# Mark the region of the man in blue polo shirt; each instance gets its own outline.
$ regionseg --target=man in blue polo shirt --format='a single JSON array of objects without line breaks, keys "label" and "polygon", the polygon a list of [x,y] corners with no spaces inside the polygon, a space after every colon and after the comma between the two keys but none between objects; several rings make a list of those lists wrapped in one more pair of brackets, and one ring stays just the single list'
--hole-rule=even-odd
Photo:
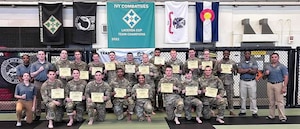
[{"label": "man in blue polo shirt", "polygon": [[286,122],[287,118],[285,114],[284,107],[284,92],[285,94],[287,90],[288,78],[288,72],[287,67],[280,63],[279,60],[279,55],[278,53],[274,53],[272,54],[271,55],[271,64],[270,64],[265,67],[264,74],[268,81],[267,86],[267,93],[270,104],[269,105],[269,116],[266,117],[266,119],[270,119],[271,120],[275,118],[275,113],[276,105],[277,105],[279,117],[280,121],[284,123]]},{"label": "man in blue polo shirt", "polygon": [[258,68],[258,65],[256,61],[250,58],[251,56],[251,52],[249,51],[245,51],[244,53],[245,59],[238,64],[238,72],[240,75],[240,91],[241,107],[240,111],[239,116],[245,116],[246,114],[246,103],[247,95],[249,96],[250,102],[250,111],[252,112],[252,116],[255,118],[258,118],[257,112],[258,112],[257,104],[256,99],[257,84],[255,79]]},{"label": "man in blue polo shirt", "polygon": [[22,77],[24,73],[30,73],[30,66],[31,68],[30,61],[30,56],[28,54],[24,54],[23,56],[22,54],[22,59],[23,63],[18,65],[16,68],[16,73],[18,77],[19,81],[20,82],[24,81],[23,80]]}]

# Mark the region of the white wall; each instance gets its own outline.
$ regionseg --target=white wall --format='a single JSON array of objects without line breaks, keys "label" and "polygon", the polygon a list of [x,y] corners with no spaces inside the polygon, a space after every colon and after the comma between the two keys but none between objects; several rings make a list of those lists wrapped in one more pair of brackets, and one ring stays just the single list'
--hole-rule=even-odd
[{"label": "white wall", "polygon": [[[256,33],[261,33],[261,27],[259,24],[259,20],[263,18],[268,18],[268,22],[270,27],[274,33],[278,35],[278,40],[279,41],[275,42],[276,46],[290,46],[294,48],[297,47],[300,40],[300,6],[236,6],[238,7],[230,6],[222,6],[221,4],[219,15],[219,42],[215,45],[222,47],[240,46],[241,38],[243,31],[243,27],[241,24],[241,19],[249,18],[252,26]],[[0,6],[0,27],[38,27],[39,25],[38,6],[18,6],[12,7],[4,6]],[[155,11],[155,17],[156,47],[165,48],[180,48],[189,47],[189,43],[181,44],[165,44],[164,41],[164,6],[156,6]],[[107,48],[107,34],[101,33],[101,24],[107,24],[106,19],[107,19],[106,12],[106,6],[98,6],[97,11],[97,44],[92,45],[95,48]],[[195,14],[195,6],[189,6],[189,42],[195,42],[195,27],[196,23]],[[69,6],[63,9],[64,26],[68,27],[72,27],[72,7]],[[294,36],[294,42],[290,44],[288,42],[288,38],[291,34]]]}]

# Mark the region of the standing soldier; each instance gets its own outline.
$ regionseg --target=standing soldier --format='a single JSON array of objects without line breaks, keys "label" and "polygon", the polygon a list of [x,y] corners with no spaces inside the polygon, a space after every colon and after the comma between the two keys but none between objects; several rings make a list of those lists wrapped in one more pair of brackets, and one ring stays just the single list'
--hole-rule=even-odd
[{"label": "standing soldier", "polygon": [[[234,83],[233,76],[237,74],[237,67],[236,62],[232,61],[234,60],[229,59],[230,55],[230,51],[228,50],[224,50],[223,53],[223,59],[219,60],[217,64],[217,74],[218,76],[222,81],[224,85],[224,87],[226,91],[226,95],[228,106],[228,110],[230,111],[230,115],[235,116],[236,114],[232,111],[234,110],[233,105],[233,101],[234,91],[233,87]],[[228,70],[224,68],[229,68]],[[229,67],[224,67],[227,66]],[[223,68],[225,69],[222,69]]]},{"label": "standing soldier", "polygon": [[56,72],[53,70],[49,70],[47,76],[48,76],[48,80],[43,83],[41,89],[41,93],[43,100],[43,101],[46,105],[47,111],[46,115],[46,119],[49,121],[48,126],[49,129],[53,128],[53,120],[61,119],[63,118],[57,118],[55,117],[61,117],[56,115],[58,114],[65,113],[63,112],[59,112],[62,110],[58,110],[59,108],[62,109],[63,103],[63,98],[57,98],[53,96],[52,95],[51,93],[53,89],[63,89],[63,83],[58,79],[56,79]]},{"label": "standing soldier", "polygon": [[[71,64],[71,63],[68,59],[68,54],[67,50],[61,50],[60,56],[59,60],[55,63],[56,71],[57,69],[56,73],[59,77],[57,78],[59,79],[63,82],[64,86],[66,85],[69,80],[71,80],[71,76],[65,76],[59,75],[59,72],[61,68],[70,68]],[[71,71],[70,72],[71,74]]]},{"label": "standing soldier", "polygon": [[[117,68],[117,76],[110,84],[111,87],[113,92],[111,93],[112,97],[113,106],[114,112],[116,115],[118,120],[122,120],[124,118],[123,105],[127,105],[128,107],[128,121],[132,120],[131,119],[131,115],[133,114],[134,104],[134,102],[130,96],[131,94],[131,90],[132,88],[129,81],[128,80],[124,78],[124,70],[121,68]],[[125,96],[120,96],[115,93],[117,93],[116,91],[118,89],[127,91]],[[116,97],[117,96],[119,97]]]},{"label": "standing soldier", "polygon": [[196,57],[196,53],[195,49],[191,48],[188,51],[188,58],[185,63],[184,68],[184,70],[188,71],[189,68],[192,71],[193,75],[193,80],[197,81],[201,74],[201,64],[200,59]]},{"label": "standing soldier", "polygon": [[[161,49],[159,48],[155,48],[154,52],[154,56],[148,61],[153,64],[157,67],[158,76],[154,79],[155,89],[154,91],[156,92],[158,87],[158,83],[163,76],[163,68],[165,64],[161,62],[155,62],[155,58],[163,58],[159,55],[161,54]],[[154,97],[154,102],[153,104],[156,111],[157,109],[161,111],[163,111],[163,103],[162,94],[155,93],[153,97]],[[156,94],[158,98],[157,97],[158,103],[158,107],[156,107]]]},{"label": "standing soldier", "polygon": [[[181,81],[181,76],[183,72],[182,67],[183,69],[183,62],[179,59],[177,57],[177,51],[175,49],[171,49],[170,53],[171,59],[165,63],[167,64],[165,65],[169,65],[173,67],[173,77],[179,78],[177,79]],[[176,71],[174,72],[175,67],[179,67],[179,71]]]},{"label": "standing soldier", "polygon": [[249,96],[250,102],[250,110],[252,113],[253,118],[258,118],[258,113],[257,115],[258,110],[256,97],[257,91],[257,83],[255,79],[257,71],[258,71],[258,65],[256,61],[252,59],[251,58],[251,52],[249,51],[245,51],[244,53],[245,59],[238,64],[238,73],[240,73],[240,91],[241,107],[240,111],[239,116],[245,116],[246,114],[246,102],[247,96]]},{"label": "standing soldier", "polygon": [[93,61],[89,63],[88,62],[88,67],[90,75],[94,75],[96,73],[92,73],[93,70],[94,72],[98,70],[94,70],[92,69],[98,68],[102,69],[100,71],[102,72],[105,66],[104,63],[103,64],[100,60],[99,54],[97,53],[93,53],[92,55],[92,59]]},{"label": "standing soldier", "polygon": [[107,82],[110,83],[111,83],[112,80],[116,78],[117,74],[116,76],[116,69],[118,68],[122,68],[122,63],[116,60],[116,56],[114,51],[110,51],[109,54],[110,62],[108,62],[105,64],[111,63],[115,65],[109,65],[113,67],[114,68],[107,68],[108,65],[104,65],[106,66],[104,72],[107,76]]},{"label": "standing soldier", "polygon": [[[204,119],[210,119],[211,117],[211,107],[212,105],[216,105],[218,112],[217,116],[216,121],[222,124],[225,123],[223,119],[224,117],[224,112],[226,107],[226,103],[223,97],[223,96],[225,92],[224,87],[222,82],[218,77],[213,75],[212,73],[212,69],[210,66],[206,66],[204,70],[204,75],[200,78],[199,79],[199,83],[201,87],[203,95],[204,93],[205,95],[201,98],[203,105],[203,111],[202,111]],[[209,88],[213,90],[217,90],[217,94],[212,96],[208,96],[208,94],[209,93],[205,94]]]},{"label": "standing soldier", "polygon": [[217,60],[210,57],[210,50],[208,49],[204,49],[203,52],[203,59],[201,61],[201,66],[202,66],[201,70],[202,72],[201,72],[202,74],[204,69],[207,63],[208,65],[209,63],[209,67],[210,65],[213,71],[213,75],[216,75],[217,70],[216,66],[217,64]]},{"label": "standing soldier", "polygon": [[[151,86],[153,90],[152,89],[153,95],[151,99],[151,102],[153,107],[156,107],[155,102],[156,101],[154,96],[156,95],[155,86],[154,80],[158,77],[158,73],[157,68],[156,66],[149,62],[149,59],[148,54],[143,54],[142,59],[142,63],[139,65],[138,72],[136,72],[137,77],[139,75],[140,75],[144,74],[145,76],[145,82]],[[142,70],[145,70],[149,72],[150,73],[144,73],[142,72],[146,72]],[[141,69],[142,67],[146,69]]]},{"label": "standing soldier", "polygon": [[278,53],[275,53],[271,54],[271,64],[270,64],[265,67],[264,74],[266,76],[268,80],[267,87],[267,91],[269,102],[269,115],[265,118],[271,120],[275,119],[275,114],[276,104],[278,109],[279,118],[282,123],[285,123],[287,119],[284,109],[284,93],[288,92],[287,91],[288,79],[288,71],[287,67],[280,63],[279,60],[279,55]]},{"label": "standing soldier", "polygon": [[[135,76],[135,72],[138,65],[139,64],[134,61],[134,57],[132,52],[128,52],[127,54],[127,58],[125,62],[124,61],[124,65],[125,75],[124,75],[127,80],[131,83],[130,85],[132,86],[137,83],[137,80]],[[127,66],[134,66],[135,70],[134,68],[135,71],[131,72],[132,71],[127,72],[126,69]]]},{"label": "standing soldier", "polygon": [[81,57],[82,59],[82,55],[80,51],[76,50],[75,52],[74,50],[74,54],[75,58],[73,62],[71,62],[71,68],[74,69],[79,69],[81,71],[86,71],[87,69],[87,63],[83,61],[82,61]]},{"label": "standing soldier", "polygon": [[[151,122],[151,115],[153,111],[153,107],[152,106],[150,97],[151,99],[153,95],[152,89],[153,90],[150,85],[145,83],[145,76],[143,75],[139,75],[138,78],[138,82],[140,83],[135,84],[132,89],[132,97],[135,101],[135,109],[137,117],[139,121],[144,121],[146,116],[148,122]],[[144,98],[137,98],[137,90],[139,90],[140,89],[147,89],[148,91],[148,96]]]},{"label": "standing soldier", "polygon": [[30,77],[29,73],[25,72],[24,74],[23,72],[22,79],[23,81],[18,84],[17,85],[15,89],[15,93],[14,97],[19,100],[16,103],[16,108],[17,122],[16,126],[19,127],[21,126],[21,117],[23,109],[25,109],[26,117],[27,115],[26,122],[28,123],[32,123],[32,121],[33,111],[35,110],[36,96],[36,90],[33,84],[30,83]]},{"label": "standing soldier", "polygon": [[[183,100],[180,95],[179,95],[181,91],[180,92],[181,85],[180,81],[176,78],[172,76],[172,67],[170,66],[166,66],[165,73],[165,77],[164,77],[159,81],[159,85],[158,92],[160,92],[164,94],[164,98],[166,106],[167,119],[170,120],[174,120],[176,124],[180,124],[178,117],[181,117],[181,113],[182,115],[184,105]],[[170,84],[171,86],[171,91],[162,91],[162,89],[169,86]]]},{"label": "standing soldier", "polygon": [[[184,104],[185,116],[187,120],[191,120],[192,116],[192,106],[195,106],[196,108],[196,120],[200,125],[202,122],[200,118],[202,111],[203,105],[199,98],[199,96],[201,93],[200,87],[198,82],[193,80],[192,77],[192,71],[190,70],[185,73],[185,80],[183,80],[181,84],[182,88],[182,94],[185,94],[184,99]],[[197,93],[193,95],[186,94],[186,90],[187,86],[189,89],[189,87],[191,88],[193,87],[197,89]]]},{"label": "standing soldier", "polygon": [[47,80],[47,74],[48,70],[52,69],[54,68],[52,64],[47,61],[45,57],[46,56],[44,51],[39,51],[38,50],[37,55],[38,60],[35,62],[31,64],[30,70],[30,74],[33,79],[34,77],[34,86],[36,86],[37,93],[36,96],[36,103],[35,118],[34,120],[36,121],[40,120],[41,110],[41,103],[42,99],[41,94],[41,87],[43,83]]},{"label": "standing soldier", "polygon": [[[26,73],[30,73],[30,66],[31,68],[30,61],[30,56],[28,54],[24,54],[23,56],[22,54],[22,59],[23,63],[18,65],[16,68],[16,73],[18,77],[19,82],[23,82],[22,77],[23,79],[23,74]],[[30,80],[31,83],[33,80]]]},{"label": "standing soldier", "polygon": [[[83,101],[82,100],[85,100],[85,97],[83,93],[84,93],[87,82],[84,80],[82,80],[78,77],[80,77],[80,71],[77,69],[73,69],[72,71],[72,75],[73,79],[66,84],[65,91],[66,111],[69,118],[70,119],[67,125],[68,126],[72,126],[73,122],[74,122],[73,118],[75,117],[78,122],[82,122],[83,121],[84,107],[85,106]],[[71,92],[76,92],[81,94],[82,98],[81,101],[78,101],[72,100],[71,95],[70,97]],[[75,108],[75,112],[74,110]]]},{"label": "standing soldier", "polygon": [[[94,118],[97,114],[97,120],[102,121],[106,120],[105,119],[106,113],[106,101],[110,100],[111,93],[111,89],[109,85],[101,79],[104,77],[100,71],[96,71],[95,74],[95,80],[89,82],[86,87],[85,92],[85,96],[87,103],[87,108],[89,119],[88,125],[92,125],[94,120]],[[94,93],[102,93],[103,95],[102,100],[103,98],[103,102],[92,102],[96,100],[92,100],[92,94]]]}]

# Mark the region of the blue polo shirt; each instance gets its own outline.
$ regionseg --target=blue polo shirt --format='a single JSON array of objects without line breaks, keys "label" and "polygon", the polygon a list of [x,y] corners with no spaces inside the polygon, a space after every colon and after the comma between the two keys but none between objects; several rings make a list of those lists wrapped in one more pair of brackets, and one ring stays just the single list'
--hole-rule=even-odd
[{"label": "blue polo shirt", "polygon": [[30,71],[31,65],[26,66],[23,64],[21,64],[16,67],[16,72],[17,76],[21,76],[25,73],[29,73],[30,75]]},{"label": "blue polo shirt", "polygon": [[42,82],[46,81],[48,79],[47,77],[47,73],[49,69],[53,69],[54,68],[52,64],[47,61],[46,60],[43,64],[38,61],[35,62],[31,64],[30,72],[32,73],[36,71],[42,66],[44,67],[44,70],[42,71],[34,77],[34,80]]},{"label": "blue polo shirt", "polygon": [[[241,62],[238,64],[238,68],[245,69],[251,68],[253,69],[257,69],[258,67],[258,65],[256,61],[251,59],[249,61],[245,61],[245,60]],[[243,74],[241,74],[240,77],[241,80],[248,80],[255,79],[256,75],[257,74],[253,74],[245,73]]]},{"label": "blue polo shirt", "polygon": [[30,83],[29,86],[27,86],[23,83],[19,83],[19,85],[18,83],[15,89],[15,95],[18,95],[23,96],[21,95],[26,94],[26,99],[24,100],[28,101],[32,101],[34,97],[35,96],[37,91],[36,90],[36,89],[33,84]]},{"label": "blue polo shirt", "polygon": [[281,82],[285,80],[283,80],[285,75],[288,75],[288,71],[286,66],[280,63],[278,63],[274,68],[272,65],[272,64],[267,65],[265,68],[265,70],[269,70],[268,81],[271,82]]}]

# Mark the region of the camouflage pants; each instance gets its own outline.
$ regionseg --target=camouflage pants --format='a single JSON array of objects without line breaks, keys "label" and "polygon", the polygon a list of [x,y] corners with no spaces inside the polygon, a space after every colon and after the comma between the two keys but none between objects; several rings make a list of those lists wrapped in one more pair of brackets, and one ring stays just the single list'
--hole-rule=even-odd
[{"label": "camouflage pants", "polygon": [[76,114],[76,120],[79,121],[83,121],[84,107],[84,103],[82,102],[67,102],[65,107],[66,109],[67,115],[70,116],[68,115],[73,115],[73,112],[75,108]]},{"label": "camouflage pants", "polygon": [[202,109],[203,111],[202,112],[204,119],[210,119],[211,117],[211,106],[217,106],[215,107],[219,110],[218,111],[217,117],[219,118],[223,118],[224,116],[225,109],[226,107],[226,103],[224,99],[222,98],[223,99],[209,98],[203,98],[202,103],[203,101],[203,109]]},{"label": "camouflage pants", "polygon": [[153,112],[153,108],[151,104],[151,101],[149,100],[144,99],[146,100],[137,100],[136,102],[135,109],[137,117],[139,121],[143,121],[145,118],[146,117],[151,116],[152,112]]},{"label": "camouflage pants", "polygon": [[224,87],[226,91],[226,96],[227,100],[228,108],[229,111],[233,111],[234,107],[233,109],[233,85],[224,85]]},{"label": "camouflage pants", "polygon": [[92,103],[87,102],[87,109],[89,118],[93,118],[97,117],[97,119],[95,120],[99,121],[103,121],[105,120],[106,112],[105,103],[98,103],[90,102]]},{"label": "camouflage pants", "polygon": [[36,94],[36,103],[35,108],[36,106],[35,111],[35,116],[40,116],[41,114],[42,100],[41,94],[40,90],[43,83],[44,82],[34,81],[34,85],[36,89],[37,93]]},{"label": "camouflage pants", "polygon": [[125,104],[128,108],[128,112],[131,114],[133,114],[134,104],[134,102],[132,98],[130,97],[126,99],[117,99],[117,98],[113,100],[113,108],[114,112],[116,115],[118,120],[120,120],[124,118],[124,114],[122,113],[124,113],[123,106],[125,106]]},{"label": "camouflage pants", "polygon": [[46,105],[47,110],[46,117],[47,120],[51,120],[58,121],[58,122],[62,121],[63,115],[60,114],[64,114],[63,107],[61,106],[57,106],[52,102],[48,102]]},{"label": "camouflage pants", "polygon": [[172,120],[176,117],[174,116],[179,117],[181,117],[181,113],[182,115],[184,105],[183,100],[182,98],[177,98],[179,99],[174,99],[173,102],[168,101],[170,100],[165,100],[169,102],[167,103],[166,104],[166,109],[167,119],[170,120]]},{"label": "camouflage pants", "polygon": [[201,101],[197,98],[193,97],[187,97],[184,99],[184,103],[185,117],[189,120],[191,120],[192,116],[191,111],[192,106],[195,106],[196,108],[196,116],[199,117],[201,116],[202,112],[203,105]]}]

